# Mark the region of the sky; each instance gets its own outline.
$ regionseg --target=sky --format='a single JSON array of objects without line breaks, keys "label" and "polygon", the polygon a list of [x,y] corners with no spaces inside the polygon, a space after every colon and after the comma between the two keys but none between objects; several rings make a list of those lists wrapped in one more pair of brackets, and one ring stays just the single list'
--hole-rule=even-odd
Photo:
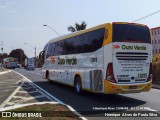
[{"label": "sky", "polygon": [[[23,49],[25,53],[28,57],[34,57],[35,53],[35,46],[36,50],[37,56],[41,50],[42,51],[44,46],[49,40],[59,36],[52,29],[56,31],[62,35],[70,33],[67,29],[68,26],[73,25],[76,23],[80,23],[84,20],[87,24],[87,29],[104,23],[119,22],[132,22],[135,20],[160,10],[160,0],[0,0],[0,44],[3,42],[4,53],[5,52],[9,54],[13,49]],[[160,26],[160,12],[144,19],[137,21],[137,23],[146,24],[150,28],[152,28]],[[51,30],[48,26],[43,26],[45,24],[52,28]]]}]

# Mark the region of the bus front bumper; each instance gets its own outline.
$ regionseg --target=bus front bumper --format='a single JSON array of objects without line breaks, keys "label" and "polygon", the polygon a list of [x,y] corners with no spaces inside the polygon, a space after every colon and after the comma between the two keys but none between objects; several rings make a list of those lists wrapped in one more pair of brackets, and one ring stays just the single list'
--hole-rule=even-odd
[{"label": "bus front bumper", "polygon": [[107,80],[104,80],[104,93],[106,94],[110,94],[125,93],[135,93],[148,91],[150,90],[152,85],[152,81],[144,83],[132,84],[127,84],[123,85],[125,84],[120,84],[112,83]]}]

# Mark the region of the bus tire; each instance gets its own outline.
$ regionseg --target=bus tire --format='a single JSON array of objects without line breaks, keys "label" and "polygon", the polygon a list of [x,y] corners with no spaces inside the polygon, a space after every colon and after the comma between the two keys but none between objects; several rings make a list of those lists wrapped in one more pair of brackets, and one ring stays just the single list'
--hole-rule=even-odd
[{"label": "bus tire", "polygon": [[49,75],[49,71],[47,69],[46,74],[46,78],[50,83],[51,81]]},{"label": "bus tire", "polygon": [[75,79],[74,87],[75,89],[76,94],[82,94],[82,88],[81,79],[78,75]]}]

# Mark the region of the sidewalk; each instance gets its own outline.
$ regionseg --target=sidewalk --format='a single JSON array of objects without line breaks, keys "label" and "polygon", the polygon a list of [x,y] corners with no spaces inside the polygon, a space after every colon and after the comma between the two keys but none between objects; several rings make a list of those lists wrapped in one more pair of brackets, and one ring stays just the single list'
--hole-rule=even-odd
[{"label": "sidewalk", "polygon": [[152,88],[159,89],[160,89],[160,85],[158,84],[152,84]]},{"label": "sidewalk", "polygon": [[0,66],[0,72],[2,72],[6,70],[5,68],[1,68]]}]

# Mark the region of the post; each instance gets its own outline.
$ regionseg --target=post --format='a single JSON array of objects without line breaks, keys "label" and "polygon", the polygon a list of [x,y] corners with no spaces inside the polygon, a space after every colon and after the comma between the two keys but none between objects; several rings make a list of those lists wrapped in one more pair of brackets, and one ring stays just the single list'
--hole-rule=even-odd
[{"label": "post", "polygon": [[48,25],[44,25],[42,26],[46,26],[56,33],[59,37],[60,36],[62,35],[58,33],[58,32]]},{"label": "post", "polygon": [[2,66],[3,64],[3,41],[1,41],[2,49],[1,47],[2,55],[2,61],[1,59]]},{"label": "post", "polygon": [[36,56],[36,46],[35,48],[35,69],[37,67],[37,63]]},{"label": "post", "polygon": [[21,52],[21,67],[22,65],[22,56],[23,58],[22,53],[22,49]]}]

